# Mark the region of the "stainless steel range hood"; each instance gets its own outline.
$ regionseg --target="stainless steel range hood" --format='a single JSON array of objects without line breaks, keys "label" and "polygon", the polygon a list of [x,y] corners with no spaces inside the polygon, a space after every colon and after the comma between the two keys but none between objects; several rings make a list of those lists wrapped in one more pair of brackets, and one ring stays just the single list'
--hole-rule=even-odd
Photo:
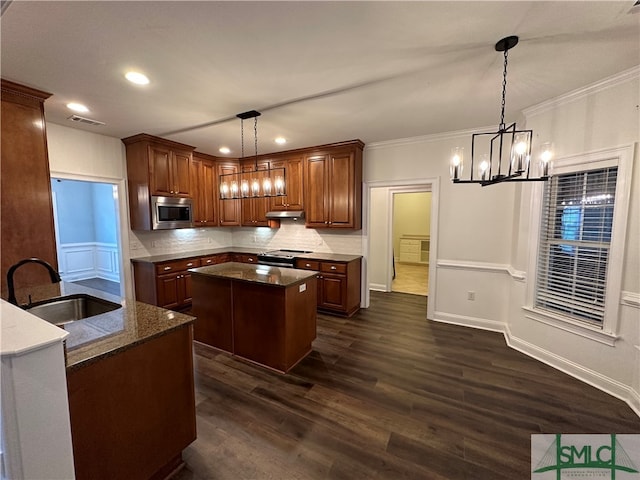
[{"label": "stainless steel range hood", "polygon": [[304,211],[270,211],[266,213],[266,217],[270,219],[281,219],[285,218],[300,219],[304,218]]}]

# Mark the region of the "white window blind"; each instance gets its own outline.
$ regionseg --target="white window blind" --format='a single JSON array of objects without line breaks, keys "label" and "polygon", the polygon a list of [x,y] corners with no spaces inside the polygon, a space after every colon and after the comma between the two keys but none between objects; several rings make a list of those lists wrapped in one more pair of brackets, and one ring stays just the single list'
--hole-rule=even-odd
[{"label": "white window blind", "polygon": [[609,168],[571,173],[555,176],[545,185],[542,213],[535,293],[535,306],[601,326],[604,320],[607,270],[610,251],[618,167]]}]

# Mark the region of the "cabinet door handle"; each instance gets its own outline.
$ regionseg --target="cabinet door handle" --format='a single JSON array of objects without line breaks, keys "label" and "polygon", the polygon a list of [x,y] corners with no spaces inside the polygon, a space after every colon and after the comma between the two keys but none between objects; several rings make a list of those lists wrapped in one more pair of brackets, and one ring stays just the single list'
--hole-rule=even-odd
[{"label": "cabinet door handle", "polygon": [[336,266],[333,265],[329,268],[331,268],[331,270],[336,270]]},{"label": "cabinet door handle", "polygon": [[172,269],[173,268],[169,266],[165,266],[163,270],[166,271],[168,271]]}]

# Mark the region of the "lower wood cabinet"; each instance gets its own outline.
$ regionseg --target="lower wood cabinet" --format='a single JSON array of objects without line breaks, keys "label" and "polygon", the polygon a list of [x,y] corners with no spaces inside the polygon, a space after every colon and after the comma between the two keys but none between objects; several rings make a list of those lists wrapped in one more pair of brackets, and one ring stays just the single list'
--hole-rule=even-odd
[{"label": "lower wood cabinet", "polygon": [[361,258],[347,262],[341,262],[297,259],[295,268],[319,271],[318,277],[317,306],[321,310],[342,315],[351,316],[360,309],[361,269]]},{"label": "lower wood cabinet", "polygon": [[163,335],[141,343],[117,354],[108,356],[82,367],[67,372],[68,401],[74,454],[75,478],[97,480],[164,479],[182,464],[181,452],[196,438],[196,425],[192,343],[193,337],[192,325],[185,325]]},{"label": "lower wood cabinet", "polygon": [[186,270],[201,266],[201,260],[197,258],[179,260],[159,263],[138,262],[134,261],[134,277],[136,300],[165,308],[175,310],[189,308],[192,300],[191,285],[191,274]]}]

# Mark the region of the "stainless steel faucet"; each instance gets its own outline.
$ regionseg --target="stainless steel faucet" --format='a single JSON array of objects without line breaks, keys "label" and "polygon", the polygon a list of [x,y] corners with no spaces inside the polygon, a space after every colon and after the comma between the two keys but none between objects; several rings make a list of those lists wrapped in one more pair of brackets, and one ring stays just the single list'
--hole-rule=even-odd
[{"label": "stainless steel faucet", "polygon": [[49,272],[52,283],[57,283],[61,281],[61,278],[58,272],[47,262],[39,258],[32,257],[24,259],[13,265],[8,269],[7,275],[8,301],[16,306],[18,303],[15,294],[14,282],[13,277],[16,270],[23,265],[29,263],[35,263],[43,265]]}]

